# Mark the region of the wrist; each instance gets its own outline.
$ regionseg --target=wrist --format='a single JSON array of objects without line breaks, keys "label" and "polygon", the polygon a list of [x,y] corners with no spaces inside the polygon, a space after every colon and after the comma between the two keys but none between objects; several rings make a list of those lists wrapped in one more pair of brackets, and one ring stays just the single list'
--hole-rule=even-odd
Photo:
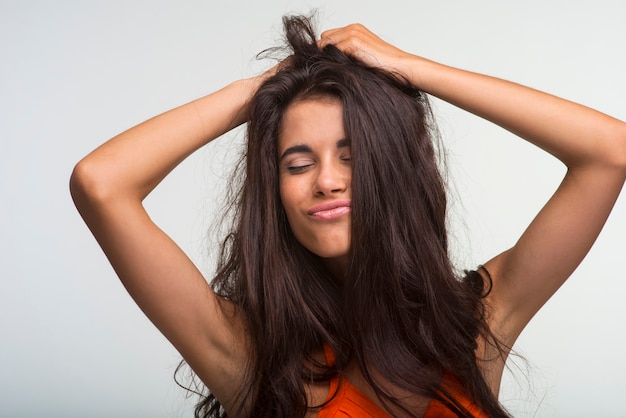
[{"label": "wrist", "polygon": [[405,75],[405,76],[412,85],[419,89],[428,93],[431,93],[432,81],[442,65],[417,55],[408,54],[399,59],[399,65],[401,69],[401,74]]}]

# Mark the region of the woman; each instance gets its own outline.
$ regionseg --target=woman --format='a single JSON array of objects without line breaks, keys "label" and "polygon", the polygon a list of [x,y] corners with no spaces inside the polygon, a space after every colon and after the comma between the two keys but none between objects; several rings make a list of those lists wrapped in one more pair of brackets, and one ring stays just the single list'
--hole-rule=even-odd
[{"label": "woman", "polygon": [[[599,233],[621,189],[626,173],[626,124],[601,113],[513,83],[445,66],[397,49],[359,25],[326,31],[318,42],[306,18],[286,18],[286,33],[294,53],[277,67],[256,78],[237,81],[212,94],[151,119],[110,140],[78,163],[72,176],[71,189],[76,205],[133,298],[182,355],[211,393],[195,411],[206,416],[330,417],[335,416],[508,416],[496,399],[507,353],[526,324],[580,263]],[[506,128],[559,158],[569,167],[562,184],[514,246],[462,278],[456,277],[448,255],[445,221],[445,191],[437,164],[426,92]],[[248,129],[245,176],[235,208],[235,225],[224,245],[218,273],[210,286],[183,252],[151,221],[140,202],[184,158],[213,139],[247,121]]]}]

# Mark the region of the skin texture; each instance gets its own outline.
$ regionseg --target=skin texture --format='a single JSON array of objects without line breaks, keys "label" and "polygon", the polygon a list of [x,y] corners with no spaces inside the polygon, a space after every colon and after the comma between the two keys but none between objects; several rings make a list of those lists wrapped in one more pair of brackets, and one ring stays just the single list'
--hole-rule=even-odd
[{"label": "skin texture", "polygon": [[[200,272],[174,242],[154,224],[142,206],[142,200],[184,157],[246,120],[247,102],[265,76],[237,81],[223,89],[140,124],[108,141],[78,163],[71,178],[71,190],[75,204],[132,297],[155,325],[170,340],[205,384],[229,411],[234,407],[233,397],[241,380],[241,372],[248,358],[246,333],[235,310],[215,295]],[[583,106],[506,81],[449,67],[397,49],[358,24],[323,32],[319,46],[331,44],[366,63],[401,75],[420,89],[503,127],[559,158],[568,168],[561,185],[513,246],[485,263],[494,281],[486,302],[489,309],[488,325],[494,334],[510,347],[531,318],[571,274],[589,250],[600,231],[622,187],[626,174],[626,124]],[[279,155],[294,145],[308,145],[312,152],[294,152],[280,162],[280,194],[294,234],[306,248],[327,259],[334,273],[340,276],[349,244],[349,212],[327,223],[311,219],[305,212],[316,204],[335,199],[350,199],[350,168],[342,147],[337,148],[337,141],[343,139],[337,103],[326,99],[293,104],[287,111],[280,136]],[[488,384],[497,395],[505,358],[480,364]],[[370,395],[370,391],[356,368],[349,379]],[[491,347],[478,340],[479,357],[490,358]],[[297,174],[287,168],[304,163],[307,167]],[[324,388],[311,387],[311,393],[324,393]]]},{"label": "skin texture", "polygon": [[[335,98],[299,101],[290,105],[284,114],[278,144],[280,195],[291,228],[298,241],[310,251],[324,259],[328,268],[340,278],[345,271],[350,247],[350,186],[351,176],[350,149],[344,135],[342,106]],[[312,208],[325,209],[327,204],[334,205],[332,209],[311,213]]]}]

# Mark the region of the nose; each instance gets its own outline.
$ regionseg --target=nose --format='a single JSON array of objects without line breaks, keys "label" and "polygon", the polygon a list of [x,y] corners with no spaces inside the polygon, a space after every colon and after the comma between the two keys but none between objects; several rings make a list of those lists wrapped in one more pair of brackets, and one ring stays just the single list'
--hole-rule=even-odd
[{"label": "nose", "polygon": [[329,161],[320,164],[315,183],[315,193],[321,195],[326,195],[328,196],[341,193],[347,190],[350,180],[351,173],[350,168],[346,166],[340,161]]}]

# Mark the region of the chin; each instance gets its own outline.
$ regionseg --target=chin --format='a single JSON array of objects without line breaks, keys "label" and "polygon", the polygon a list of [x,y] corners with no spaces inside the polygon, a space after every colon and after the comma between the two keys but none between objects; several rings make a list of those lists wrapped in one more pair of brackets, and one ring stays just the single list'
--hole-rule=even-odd
[{"label": "chin", "polygon": [[309,250],[318,256],[324,259],[330,260],[337,259],[341,259],[348,258],[350,250],[349,245],[338,246],[336,242],[333,242],[334,245],[316,246],[316,248],[309,248]]}]

